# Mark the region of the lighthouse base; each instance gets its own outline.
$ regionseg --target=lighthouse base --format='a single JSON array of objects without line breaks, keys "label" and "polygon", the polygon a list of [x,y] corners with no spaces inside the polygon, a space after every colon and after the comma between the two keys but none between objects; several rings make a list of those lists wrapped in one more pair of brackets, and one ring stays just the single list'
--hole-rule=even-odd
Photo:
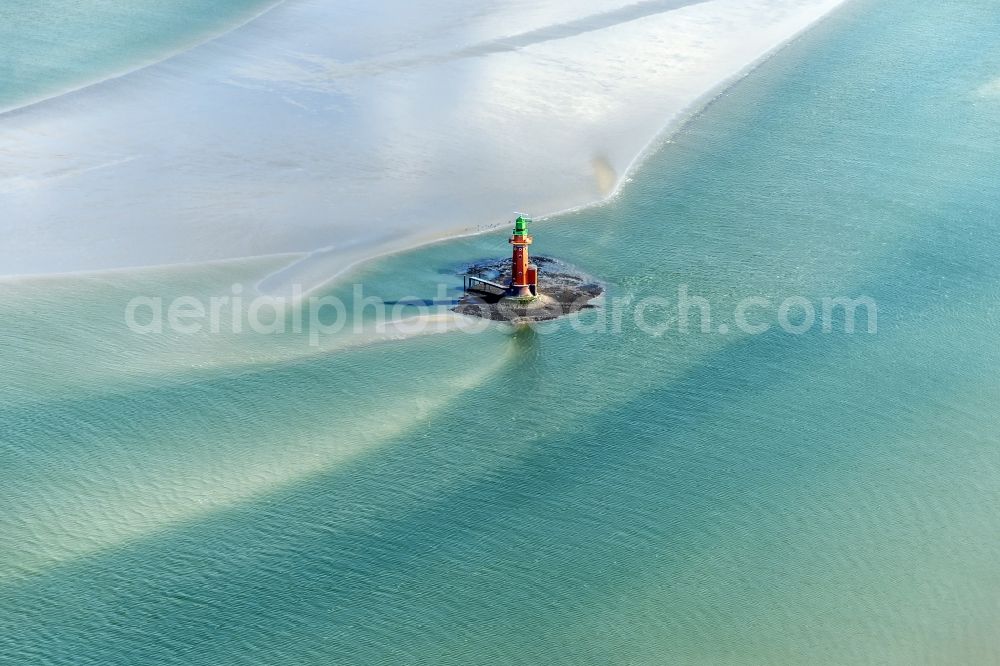
[{"label": "lighthouse base", "polygon": [[525,285],[523,286],[514,286],[510,287],[507,297],[510,298],[531,300],[537,296],[531,285]]}]

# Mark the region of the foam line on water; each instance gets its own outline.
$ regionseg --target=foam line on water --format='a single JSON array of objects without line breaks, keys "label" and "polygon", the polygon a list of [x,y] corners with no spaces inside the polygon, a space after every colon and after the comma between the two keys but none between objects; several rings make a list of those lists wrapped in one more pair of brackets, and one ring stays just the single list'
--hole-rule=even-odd
[{"label": "foam line on water", "polygon": [[[202,454],[207,460],[179,460],[180,452],[148,450],[140,467],[132,466],[128,458],[114,459],[115,447],[100,447],[87,461],[49,460],[49,474],[62,479],[59,488],[10,484],[5,492],[17,494],[3,499],[12,516],[0,540],[9,544],[0,551],[7,554],[0,563],[0,581],[11,581],[38,573],[51,566],[109,549],[183,522],[193,520],[337,466],[345,465],[427,421],[465,392],[478,387],[503,368],[513,356],[511,343],[506,350],[474,365],[463,364],[456,373],[445,370],[423,380],[422,390],[405,397],[370,386],[363,402],[368,405],[364,412],[350,411],[327,416],[316,431],[298,431],[299,442],[289,448],[285,433],[275,432],[270,438],[264,426],[259,432],[259,440],[251,447],[240,445]],[[211,386],[194,384],[190,391],[212,390]],[[381,418],[386,413],[407,414],[407,418]],[[60,450],[60,458],[73,457],[73,450]],[[204,437],[217,427],[206,421]],[[224,390],[224,376],[211,380]],[[180,446],[182,442],[163,442],[163,446]]]}]

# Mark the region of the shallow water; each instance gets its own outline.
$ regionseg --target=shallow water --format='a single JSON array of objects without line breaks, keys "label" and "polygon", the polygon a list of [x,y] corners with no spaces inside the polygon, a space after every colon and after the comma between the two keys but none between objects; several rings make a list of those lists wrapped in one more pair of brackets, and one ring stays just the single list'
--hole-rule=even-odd
[{"label": "shallow water", "polygon": [[[535,224],[535,246],[608,281],[607,307],[581,316],[583,325],[611,310],[614,298],[673,297],[680,284],[711,301],[714,331],[744,296],[870,296],[878,302],[878,333],[680,333],[677,325],[654,337],[624,317],[621,332],[580,333],[565,322],[517,332],[448,333],[354,344],[348,334],[311,347],[306,335],[135,336],[122,323],[123,304],[135,294],[213,294],[278,267],[263,261],[5,284],[2,288],[0,434],[0,661],[66,664],[595,663],[990,663],[997,660],[1000,463],[997,428],[1000,269],[997,262],[999,136],[1000,18],[988,2],[936,3],[858,0],[734,87],[648,159],[619,197],[608,204]],[[348,298],[354,280],[387,299],[428,298],[460,263],[507,251],[503,233],[435,245],[370,263],[329,291]]]},{"label": "shallow water", "polygon": [[[281,294],[288,278],[313,285],[358,261],[503,221],[516,206],[540,216],[600,199],[656,133],[702,96],[823,15],[841,0],[585,0],[502,0],[411,2],[400,0],[288,0],[241,27],[147,68],[4,115],[0,121],[0,276],[22,276],[200,262],[294,252],[311,254],[308,261],[268,283]],[[98,40],[108,58],[126,57],[128,51]]]}]

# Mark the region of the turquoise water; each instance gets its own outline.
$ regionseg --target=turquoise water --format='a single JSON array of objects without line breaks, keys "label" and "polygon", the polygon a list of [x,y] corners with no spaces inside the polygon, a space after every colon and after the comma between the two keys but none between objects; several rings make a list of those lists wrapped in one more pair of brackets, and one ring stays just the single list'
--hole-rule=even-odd
[{"label": "turquoise water", "polygon": [[0,111],[59,93],[66,89],[88,84],[162,58],[174,51],[193,45],[248,19],[275,2],[270,0],[86,0],[3,0],[0,9]]},{"label": "turquoise water", "polygon": [[[647,160],[611,203],[536,224],[535,245],[606,279],[612,299],[675,295],[679,283],[709,300],[721,323],[744,296],[870,296],[878,302],[878,332],[743,335],[640,331],[627,316],[620,332],[582,334],[568,327],[419,336],[356,345],[346,336],[310,348],[306,335],[135,336],[124,330],[121,312],[132,295],[218,294],[280,265],[277,260],[4,284],[0,338],[0,662],[69,664],[590,663],[996,663],[1000,581],[1000,454],[998,450],[998,246],[1000,139],[1000,17],[990,2],[857,1],[844,8],[723,95]],[[448,242],[373,262],[347,278],[388,299],[431,295],[457,264],[506,251],[499,234]]]}]

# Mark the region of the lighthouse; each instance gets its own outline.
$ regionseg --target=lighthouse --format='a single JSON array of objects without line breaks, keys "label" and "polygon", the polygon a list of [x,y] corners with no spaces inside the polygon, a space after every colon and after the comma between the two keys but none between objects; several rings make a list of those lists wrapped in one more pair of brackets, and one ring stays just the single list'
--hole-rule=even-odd
[{"label": "lighthouse", "polygon": [[508,291],[509,296],[520,298],[530,298],[537,295],[537,277],[538,271],[537,267],[529,262],[529,256],[528,247],[533,241],[532,237],[528,234],[527,227],[531,220],[522,216],[518,216],[515,222],[515,227],[509,241],[513,248],[512,261],[512,279]]},{"label": "lighthouse", "polygon": [[[538,265],[531,263],[529,257],[529,247],[534,241],[528,230],[532,220],[518,215],[509,239],[512,250],[512,259],[495,257],[468,265],[463,280],[464,294],[452,311],[462,314],[500,322],[509,322],[517,326],[555,319],[584,309],[598,307],[590,302],[604,293],[604,288],[592,278],[555,259],[540,256],[536,258],[538,264],[558,270],[540,277]],[[539,282],[546,293],[540,292]]]}]

